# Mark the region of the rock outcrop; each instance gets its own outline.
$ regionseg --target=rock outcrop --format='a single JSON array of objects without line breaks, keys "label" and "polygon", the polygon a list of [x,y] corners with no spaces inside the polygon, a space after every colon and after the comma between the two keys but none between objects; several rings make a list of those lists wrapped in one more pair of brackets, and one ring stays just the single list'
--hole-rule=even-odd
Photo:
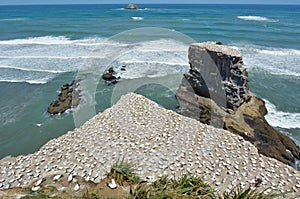
[{"label": "rock outcrop", "polygon": [[137,5],[133,4],[129,4],[124,8],[127,9],[134,10],[139,9]]},{"label": "rock outcrop", "polygon": [[258,98],[249,91],[247,72],[243,67],[242,54],[238,50],[214,43],[210,42],[193,44],[189,47],[189,59],[191,68],[189,72],[185,74],[182,83],[177,92],[176,95],[181,103],[180,112],[184,115],[197,119],[204,123],[223,128],[241,136],[255,145],[260,153],[269,157],[275,158],[285,163],[293,164],[296,159],[300,159],[300,154],[299,149],[293,141],[270,126],[264,117],[267,113],[264,101]]},{"label": "rock outcrop", "polygon": [[51,102],[48,108],[47,112],[51,114],[59,114],[63,113],[67,110],[78,106],[80,102],[80,91],[78,90],[77,89],[80,80],[75,80],[69,85],[70,84],[66,84],[61,87],[61,91],[59,95],[58,96],[58,100]]},{"label": "rock outcrop", "polygon": [[245,72],[245,70],[242,65],[242,54],[237,50],[226,47],[222,45],[217,45],[216,43],[206,42],[207,43],[194,44],[189,47],[189,59],[191,67],[190,71],[184,75],[185,77],[194,90],[197,95],[209,98],[212,95],[219,99],[218,102],[223,99],[226,101],[226,107],[232,109],[236,109],[249,98],[249,93],[247,89],[247,78]]},{"label": "rock outcrop", "polygon": [[[120,78],[121,77],[116,77],[115,75],[116,73],[113,68],[114,67],[110,67],[102,76],[102,79],[105,80],[106,84],[109,85],[118,83],[118,81]],[[123,69],[123,66],[122,67]]]}]

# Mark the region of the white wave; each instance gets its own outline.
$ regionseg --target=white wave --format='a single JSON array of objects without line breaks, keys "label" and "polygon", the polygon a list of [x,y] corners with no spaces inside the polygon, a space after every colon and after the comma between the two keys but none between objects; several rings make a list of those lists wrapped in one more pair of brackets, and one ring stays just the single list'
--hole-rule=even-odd
[{"label": "white wave", "polygon": [[117,76],[119,76],[123,79],[134,79],[147,77],[151,78],[158,77],[164,77],[170,75],[178,74],[182,74],[187,71],[188,67],[189,66],[184,67],[179,65],[177,66],[151,63],[147,62],[143,62],[142,64],[136,63],[126,64],[126,71],[124,71],[118,72]]},{"label": "white wave", "polygon": [[120,74],[121,78],[131,79],[145,77],[152,77],[165,76],[171,74],[175,74],[187,72],[189,68],[188,55],[187,53],[188,45],[178,42],[174,40],[161,39],[154,41],[144,42],[140,44],[133,50],[127,52],[123,54],[116,60],[115,65],[117,68],[123,65],[127,66],[125,73]]},{"label": "white wave", "polygon": [[12,69],[24,71],[34,72],[38,72],[51,73],[62,73],[67,71],[63,71],[49,70],[45,70],[30,68],[26,68],[11,66],[6,66],[0,65],[0,70],[1,68],[4,69]]},{"label": "white wave", "polygon": [[43,36],[41,37],[31,37],[22,39],[4,40],[0,41],[0,44],[11,45],[33,44],[50,45],[66,45],[70,44],[81,45],[92,45],[92,46],[101,44],[105,39],[96,37],[94,38],[89,38],[78,40],[71,40],[71,39],[64,36]]},{"label": "white wave", "polygon": [[266,119],[270,124],[271,126],[285,128],[287,129],[292,128],[300,128],[300,113],[292,113],[280,111],[277,110],[276,106],[267,100],[263,99],[266,103],[266,107],[268,111],[268,114],[266,115]]},{"label": "white wave", "polygon": [[187,53],[189,47],[190,46],[186,44],[176,40],[170,39],[159,39],[153,41],[143,42],[139,45],[143,46],[138,50],[143,51],[145,51],[154,49],[155,50],[170,51],[179,52],[183,53],[183,52]]},{"label": "white wave", "polygon": [[[160,77],[167,76],[173,74],[182,74],[189,70],[189,66],[187,57],[184,53],[182,54],[177,54],[173,52],[162,52],[159,50],[155,52],[153,51],[141,53],[140,51],[135,52],[131,52],[123,55],[116,60],[112,65],[118,71],[120,71],[117,75],[118,75],[122,78],[127,79],[133,79],[147,77],[151,78],[156,77]],[[124,64],[126,67],[126,71],[122,71],[121,72],[121,68]]]},{"label": "white wave", "polygon": [[126,64],[124,65],[129,64],[153,64],[166,65],[175,66],[179,65],[184,66],[188,66],[190,65],[186,62],[184,61],[183,63],[183,60],[178,61],[180,62],[175,62],[159,61],[151,61],[135,60],[129,60],[127,61],[123,61],[122,63]]},{"label": "white wave", "polygon": [[239,47],[237,46],[230,46],[233,48],[242,50],[245,53],[257,54],[257,53],[269,55],[287,56],[288,55],[300,55],[300,50],[295,49],[279,48],[266,47],[260,46],[250,45],[246,45],[244,46]]},{"label": "white wave", "polygon": [[20,56],[16,55],[18,56],[0,56],[0,59],[80,59],[97,58],[101,58],[101,56],[66,56],[68,55],[64,56],[45,56],[41,55],[35,56],[28,55],[30,56],[23,55],[25,56]]},{"label": "white wave", "polygon": [[[151,76],[165,76],[169,72],[172,74],[188,70],[188,44],[183,43],[173,39],[161,39],[136,43],[131,43],[109,40],[104,40],[101,38],[87,38],[79,40],[70,40],[65,37],[55,37],[49,36],[29,39],[31,41],[25,40],[13,40],[5,43],[22,44],[35,42],[52,44],[62,42],[68,45],[30,45],[13,47],[0,44],[0,68],[15,69],[21,71],[4,70],[1,79],[5,81],[20,82],[37,79],[37,83],[44,83],[57,76],[58,73],[77,71],[81,69],[88,70],[89,63],[99,63],[97,59],[103,59],[110,56],[115,53],[116,48],[121,49],[122,52],[116,60],[110,60],[117,63],[114,67],[119,67],[123,65],[128,65],[127,74],[123,74],[123,78],[137,78]],[[79,46],[77,44],[98,42],[103,41],[97,47]],[[26,71],[26,77],[21,75],[22,71]],[[24,79],[19,81],[19,77]],[[31,81],[30,83],[35,83]]]},{"label": "white wave", "polygon": [[[127,10],[129,9],[121,8],[117,8],[113,9],[110,10]],[[140,11],[144,10],[148,10],[148,8],[137,8],[139,9],[134,9]]]},{"label": "white wave", "polygon": [[40,127],[44,124],[42,123],[34,123],[33,125],[37,127]]},{"label": "white wave", "polygon": [[8,18],[4,19],[0,19],[0,21],[24,21],[28,19],[26,18]]},{"label": "white wave", "polygon": [[114,10],[125,10],[125,8],[114,8],[116,9],[111,9]]},{"label": "white wave", "polygon": [[[126,48],[125,52],[120,55],[111,65],[117,70],[115,71],[120,71],[118,75],[122,78],[127,79],[133,79],[147,77],[153,78],[154,77],[160,77],[169,75],[174,74],[182,74],[189,70],[188,53],[188,45],[171,39],[160,39],[152,41],[142,42],[130,47],[124,47]],[[126,65],[126,71],[121,71],[121,66]],[[114,48],[110,49],[114,51]]]},{"label": "white wave", "polygon": [[272,48],[274,49],[265,49],[259,50],[258,48],[257,52],[263,54],[276,55],[280,56],[295,55],[300,55],[300,50],[292,49],[279,49],[281,48],[276,49]]},{"label": "white wave", "polygon": [[251,45],[246,44],[241,46],[236,45],[231,47],[242,51],[244,60],[245,66],[248,70],[262,70],[275,75],[282,75],[293,76],[300,77],[300,70],[299,66],[300,58],[300,50],[295,49],[275,48],[259,46]]},{"label": "white wave", "polygon": [[142,17],[131,17],[133,21],[141,21],[145,19]]},{"label": "white wave", "polygon": [[258,16],[238,16],[236,17],[243,20],[252,21],[259,21],[274,22],[279,22],[276,20],[270,19],[266,17]]},{"label": "white wave", "polygon": [[78,40],[73,40],[74,42],[74,44],[85,46],[85,45],[87,46],[91,46],[100,45],[104,43],[106,40],[107,42],[107,38],[97,37],[89,37],[91,38],[87,38]]},{"label": "white wave", "polygon": [[7,40],[0,41],[0,44],[14,44],[12,45],[19,44],[55,44],[70,44],[75,42],[63,36],[53,37],[55,36],[44,36],[42,37],[31,37],[23,39],[19,39]]},{"label": "white wave", "polygon": [[4,82],[15,83],[23,83],[25,82],[31,84],[46,84],[47,82],[48,81],[44,79],[36,80],[7,80],[4,79],[0,80],[0,82]]}]

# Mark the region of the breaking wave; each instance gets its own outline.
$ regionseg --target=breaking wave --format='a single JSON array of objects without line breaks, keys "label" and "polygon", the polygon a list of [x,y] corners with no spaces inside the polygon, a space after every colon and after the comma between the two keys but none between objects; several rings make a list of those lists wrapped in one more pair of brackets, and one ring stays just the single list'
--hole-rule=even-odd
[{"label": "breaking wave", "polygon": [[300,77],[300,70],[299,66],[300,58],[300,50],[295,49],[275,48],[259,46],[251,45],[246,45],[242,46],[231,46],[234,48],[241,50],[243,54],[243,58],[246,68],[249,70],[257,69],[265,71],[271,74],[278,75],[283,75]]},{"label": "breaking wave", "polygon": [[62,73],[66,71],[49,70],[34,69],[32,68],[25,68],[10,66],[1,66],[0,64],[0,69],[12,69],[24,71],[35,72],[39,72],[52,73],[56,73],[54,74],[58,73]]},{"label": "breaking wave", "polygon": [[132,17],[130,18],[134,21],[141,21],[145,19],[142,17]]},{"label": "breaking wave", "polygon": [[66,45],[70,44],[83,45],[98,45],[106,39],[102,38],[94,37],[96,38],[90,38],[78,40],[71,40],[71,39],[64,36],[43,36],[41,37],[31,37],[22,39],[4,40],[0,41],[0,46],[1,44],[12,45],[32,44],[51,45]]},{"label": "breaking wave", "polygon": [[5,19],[0,19],[0,23],[2,21],[24,21],[28,19],[26,18],[7,18]]},{"label": "breaking wave", "polygon": [[287,129],[292,128],[300,128],[300,113],[293,113],[285,112],[277,110],[276,106],[269,101],[265,99],[264,100],[266,103],[266,107],[268,111],[268,113],[266,116],[267,121],[273,126]]},{"label": "breaking wave", "polygon": [[278,20],[268,19],[270,18],[259,16],[237,16],[238,19],[240,19],[248,21],[259,21],[274,22],[278,22]]},{"label": "breaking wave", "polygon": [[40,79],[32,80],[20,80],[16,79],[12,80],[7,80],[4,79],[0,80],[0,82],[4,82],[17,83],[22,83],[37,84],[46,84],[47,82],[47,80],[42,79],[38,80]]},{"label": "breaking wave", "polygon": [[[187,53],[188,46],[178,41],[170,39],[160,39],[130,44],[104,39],[106,38],[86,38],[78,40],[73,40],[63,36],[53,37],[55,36],[45,36],[43,37],[34,37],[30,38],[0,41],[0,68],[1,72],[0,77],[0,81],[11,82],[22,82],[43,84],[54,78],[58,75],[65,72],[75,72],[85,65],[88,60],[97,60],[97,58],[102,58],[106,56],[101,49],[106,49],[104,53],[111,54],[115,51],[115,47],[131,48],[133,45],[133,50],[126,54],[120,55],[120,57],[111,64],[117,69],[123,65],[127,65],[127,70],[119,75],[123,78],[131,79],[144,77],[151,77],[164,76],[170,74],[186,72],[189,68],[188,64]],[[103,71],[97,71],[101,75]]]}]

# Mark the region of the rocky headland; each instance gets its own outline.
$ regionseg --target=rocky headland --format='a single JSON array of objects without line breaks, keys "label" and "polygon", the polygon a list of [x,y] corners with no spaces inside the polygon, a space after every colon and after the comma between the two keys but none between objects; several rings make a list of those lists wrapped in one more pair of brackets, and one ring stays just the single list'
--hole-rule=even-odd
[{"label": "rocky headland", "polygon": [[180,111],[183,115],[191,117],[204,123],[228,130],[233,133],[241,136],[246,140],[252,143],[257,148],[259,153],[276,159],[287,164],[293,165],[295,161],[300,159],[300,154],[299,149],[291,139],[270,126],[264,117],[267,113],[264,101],[256,96],[249,90],[248,81],[248,74],[246,70],[243,66],[242,54],[240,51],[212,42],[199,43],[192,44],[189,49],[189,53],[190,71],[184,75],[181,85],[176,94],[181,103]]},{"label": "rocky headland", "polygon": [[[91,187],[103,182],[114,163],[121,159],[134,164],[136,173],[143,180],[150,182],[164,175],[177,176],[188,174],[201,178],[218,192],[228,191],[237,186],[246,188],[261,180],[260,191],[279,193],[287,192],[286,198],[300,197],[300,172],[287,164],[299,159],[299,149],[291,139],[272,128],[263,117],[267,114],[264,102],[251,93],[248,86],[247,72],[243,67],[242,54],[237,50],[219,44],[211,43],[191,44],[189,51],[190,71],[186,74],[176,95],[180,102],[181,115],[173,111],[167,110],[143,96],[131,93],[122,97],[117,104],[92,118],[80,127],[46,143],[39,151],[25,156],[9,157],[0,160],[0,198],[8,198],[19,193],[8,193],[11,188],[29,188],[34,192],[46,188],[55,187],[59,191],[76,195]],[[53,108],[58,108],[62,102],[70,107],[74,89],[79,82],[74,81],[71,85],[62,86],[58,101],[53,103]],[[112,68],[105,73],[110,79],[114,72]]]},{"label": "rocky headland", "polygon": [[[292,191],[286,197],[300,196],[300,173],[293,168],[275,159],[259,154],[257,148],[240,136],[222,129],[215,128],[161,107],[157,104],[140,95],[130,93],[122,97],[117,104],[92,118],[80,127],[56,139],[51,140],[38,151],[30,155],[14,157],[6,157],[0,161],[0,190],[19,187],[28,187],[36,191],[46,186],[62,186],[58,189],[76,193],[94,183],[98,183],[105,178],[106,174],[117,160],[123,158],[127,161],[134,163],[137,176],[148,181],[152,181],[163,175],[178,176],[185,174],[189,174],[200,177],[213,187],[220,191],[228,190],[238,185],[245,187],[259,179],[263,180],[259,189],[271,188],[266,191],[280,193],[286,191]],[[4,192],[0,192],[3,196]]]}]

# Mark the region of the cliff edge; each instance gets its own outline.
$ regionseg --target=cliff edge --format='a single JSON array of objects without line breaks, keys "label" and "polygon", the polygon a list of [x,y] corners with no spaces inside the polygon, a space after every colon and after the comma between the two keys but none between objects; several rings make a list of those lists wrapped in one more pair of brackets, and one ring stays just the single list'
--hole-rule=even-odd
[{"label": "cliff edge", "polygon": [[193,119],[180,115],[173,111],[167,110],[155,103],[140,95],[130,93],[122,97],[114,106],[95,116],[80,127],[46,143],[39,151],[25,156],[9,157],[0,160],[0,197],[5,196],[2,191],[10,188],[27,187],[35,192],[52,185],[62,191],[69,191],[74,195],[105,179],[113,164],[122,159],[133,164],[137,175],[143,180],[152,181],[164,175],[174,176],[178,177],[184,174],[201,177],[207,183],[221,192],[231,189],[239,185],[244,188],[253,183],[258,179],[262,181],[259,191],[279,193],[290,191],[287,197],[299,196],[300,190],[300,173],[291,167],[274,159],[258,154],[257,149],[249,142],[244,140],[241,136],[203,124]]}]

